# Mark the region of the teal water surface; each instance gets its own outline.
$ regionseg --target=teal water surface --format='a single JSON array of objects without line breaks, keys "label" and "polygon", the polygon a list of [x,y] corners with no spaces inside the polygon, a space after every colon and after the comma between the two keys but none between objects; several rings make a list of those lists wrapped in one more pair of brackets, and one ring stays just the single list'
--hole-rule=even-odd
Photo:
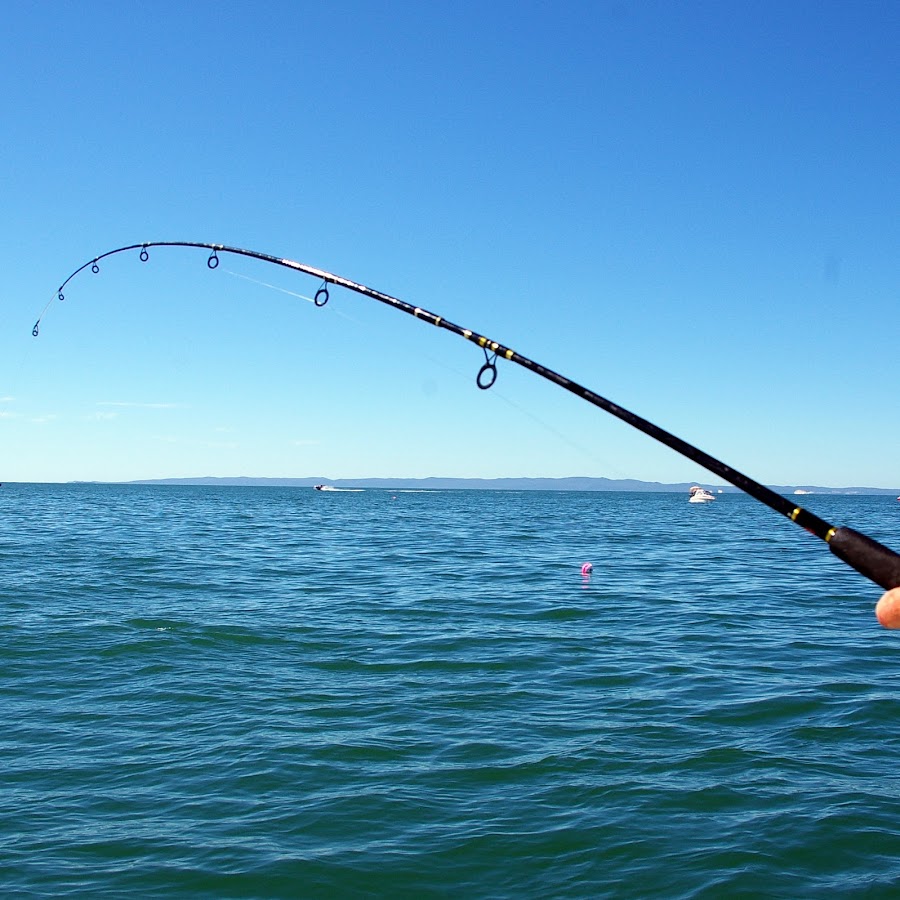
[{"label": "teal water surface", "polygon": [[[313,897],[897,897],[900,887],[900,635],[879,629],[871,612],[880,591],[830,555],[825,545],[743,495],[724,495],[708,506],[689,505],[681,494],[497,492],[478,491],[322,493],[304,489],[73,485],[5,485],[0,491],[0,684],[2,688],[0,884],[4,896]],[[888,497],[810,496],[804,505],[835,524],[851,525],[900,547],[900,504]]]}]

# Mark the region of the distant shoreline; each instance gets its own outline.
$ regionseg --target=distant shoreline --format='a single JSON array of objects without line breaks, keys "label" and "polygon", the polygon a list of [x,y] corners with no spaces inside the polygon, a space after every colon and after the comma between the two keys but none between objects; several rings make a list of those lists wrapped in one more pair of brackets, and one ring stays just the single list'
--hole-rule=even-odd
[{"label": "distant shoreline", "polygon": [[[743,492],[731,485],[700,482],[661,483],[629,479],[614,479],[590,477],[541,478],[453,478],[449,477],[329,479],[321,476],[304,478],[208,477],[148,479],[114,483],[144,485],[291,487],[305,488],[320,484],[343,488],[449,490],[506,490],[579,491],[657,492],[686,493],[694,483],[723,494],[738,494]],[[771,489],[783,494],[856,495],[898,495],[900,488],[834,487],[800,484],[796,485],[770,485]]]}]

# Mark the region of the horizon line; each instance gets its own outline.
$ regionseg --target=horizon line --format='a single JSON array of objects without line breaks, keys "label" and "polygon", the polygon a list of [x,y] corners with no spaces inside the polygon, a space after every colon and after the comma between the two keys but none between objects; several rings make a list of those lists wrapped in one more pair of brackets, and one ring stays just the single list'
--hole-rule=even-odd
[{"label": "horizon line", "polygon": [[[695,484],[708,487],[723,493],[745,493],[735,486],[727,483],[695,481],[661,482],[632,478],[611,478],[604,476],[502,476],[492,477],[470,476],[370,476],[358,478],[334,478],[323,476],[183,476],[131,479],[116,481],[93,479],[74,479],[65,481],[33,482],[6,481],[6,484],[95,484],[110,485],[259,486],[310,487],[320,484],[340,486],[355,486],[383,489],[413,485],[423,486],[440,484],[445,489],[528,489],[660,492],[677,492]],[[856,485],[817,485],[807,484],[769,485],[773,489],[798,495],[819,493],[844,494],[892,494],[900,488]]]}]

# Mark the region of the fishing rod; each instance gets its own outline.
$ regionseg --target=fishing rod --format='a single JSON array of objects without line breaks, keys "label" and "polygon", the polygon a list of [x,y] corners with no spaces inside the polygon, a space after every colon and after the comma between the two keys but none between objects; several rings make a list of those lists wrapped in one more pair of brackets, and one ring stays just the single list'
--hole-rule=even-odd
[{"label": "fishing rod", "polygon": [[469,329],[463,328],[434,313],[338,275],[295,261],[252,250],[209,243],[178,241],[155,241],[129,245],[105,252],[80,266],[63,282],[34,325],[32,333],[37,338],[42,319],[54,299],[65,300],[64,289],[80,273],[89,267],[97,275],[101,259],[138,249],[141,262],[149,261],[148,247],[183,247],[210,250],[207,264],[210,269],[218,268],[220,253],[248,257],[297,271],[320,280],[321,284],[313,298],[315,305],[322,308],[329,300],[328,284],[342,287],[460,336],[482,348],[486,360],[475,377],[478,388],[485,390],[492,387],[497,377],[497,360],[503,359],[516,363],[623,421],[730,483],[827,543],[832,553],[885,590],[900,586],[900,555],[864,534],[848,527],[836,527],[777,493],[674,435],[583,386],[498,342]]}]

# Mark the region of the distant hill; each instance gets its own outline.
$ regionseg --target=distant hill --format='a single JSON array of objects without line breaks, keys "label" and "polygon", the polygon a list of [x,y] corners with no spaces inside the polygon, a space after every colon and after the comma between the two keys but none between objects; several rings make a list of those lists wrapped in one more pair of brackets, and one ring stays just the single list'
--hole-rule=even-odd
[{"label": "distant hill", "polygon": [[[336,487],[350,487],[376,489],[473,490],[603,491],[666,492],[687,492],[691,485],[696,484],[725,493],[741,493],[738,489],[730,485],[713,485],[701,482],[664,483],[643,481],[632,479],[614,479],[590,477],[544,478],[498,478],[494,479],[429,477],[425,478],[385,478],[331,479],[323,477],[298,478],[210,477],[139,480],[131,484],[299,487],[311,487],[317,484],[324,484]],[[771,485],[772,489],[783,494],[792,494],[796,491],[812,494],[840,494],[897,495],[900,489],[894,488],[844,487],[840,488],[805,485]]]}]

